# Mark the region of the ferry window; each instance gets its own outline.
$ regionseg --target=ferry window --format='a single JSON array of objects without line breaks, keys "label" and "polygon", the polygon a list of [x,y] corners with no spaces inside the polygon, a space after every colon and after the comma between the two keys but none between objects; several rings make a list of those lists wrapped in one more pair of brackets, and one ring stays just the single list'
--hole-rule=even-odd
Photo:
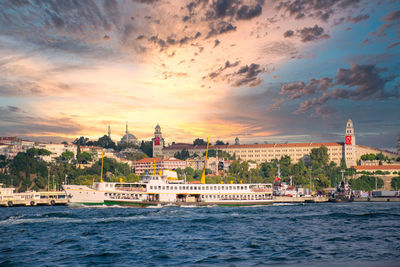
[{"label": "ferry window", "polygon": [[169,190],[169,186],[166,186],[166,189]]},{"label": "ferry window", "polygon": [[161,186],[158,186],[158,189],[161,190]]},{"label": "ferry window", "polygon": [[191,185],[190,190],[193,190],[193,187]]},{"label": "ferry window", "polygon": [[162,189],[165,190],[165,186],[163,186]]},{"label": "ferry window", "polygon": [[150,189],[153,189],[153,186],[150,186]]},{"label": "ferry window", "polygon": [[232,186],[229,186],[229,190],[232,190]]},{"label": "ferry window", "polygon": [[209,190],[209,188],[210,187],[206,186],[206,190]]},{"label": "ferry window", "polygon": [[222,187],[218,186],[218,190],[220,190],[220,188]]},{"label": "ferry window", "polygon": [[241,186],[241,190],[243,190],[243,186]]},{"label": "ferry window", "polygon": [[216,188],[218,187],[214,186],[214,190],[216,190]]}]

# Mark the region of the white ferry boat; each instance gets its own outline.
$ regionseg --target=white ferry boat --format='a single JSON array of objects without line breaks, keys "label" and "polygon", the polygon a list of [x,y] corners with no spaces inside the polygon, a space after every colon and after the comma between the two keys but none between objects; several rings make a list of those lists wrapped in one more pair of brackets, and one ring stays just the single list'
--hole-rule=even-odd
[{"label": "white ferry boat", "polygon": [[[204,167],[200,183],[187,183],[182,180],[178,180],[176,172],[167,170],[157,175],[155,169],[151,175],[144,175],[139,183],[126,183],[104,182],[102,178],[103,167],[102,165],[100,182],[94,182],[92,187],[81,185],[62,185],[68,197],[69,203],[76,203],[88,205],[119,205],[144,206],[167,205],[167,204],[180,205],[194,205],[198,206],[211,205],[237,206],[254,205],[265,205],[273,203],[273,189],[272,184],[205,184],[205,167]],[[207,146],[204,166],[206,166],[208,151],[208,142]]]},{"label": "white ferry boat", "polygon": [[64,185],[63,187],[67,194],[70,203],[76,203],[88,205],[126,205],[143,207],[146,206],[165,205],[169,204],[176,205],[194,205],[198,206],[211,205],[234,206],[259,205],[273,204],[272,192],[273,194],[272,184],[210,184],[188,183],[171,176],[173,172],[164,170],[163,174],[157,175],[144,175],[139,183],[95,182],[92,187],[79,185]]}]

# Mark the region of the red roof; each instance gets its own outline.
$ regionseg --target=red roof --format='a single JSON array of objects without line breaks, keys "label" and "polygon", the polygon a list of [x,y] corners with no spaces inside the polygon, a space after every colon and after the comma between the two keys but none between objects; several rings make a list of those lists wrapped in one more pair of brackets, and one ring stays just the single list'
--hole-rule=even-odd
[{"label": "red roof", "polygon": [[135,162],[138,163],[154,163],[154,161],[157,162],[159,162],[163,160],[160,158],[144,158],[138,161]]},{"label": "red roof", "polygon": [[353,167],[357,170],[387,170],[400,169],[400,165],[375,165],[369,166],[371,165],[368,165],[364,166],[355,166]]},{"label": "red roof", "polygon": [[[327,142],[325,143],[299,143],[277,144],[254,144],[232,145],[215,145],[209,146],[209,149],[223,149],[246,148],[268,148],[277,147],[281,148],[286,147],[319,147],[323,145],[327,147],[336,146],[343,146],[343,143],[335,142]],[[206,146],[196,146],[189,144],[175,144],[165,148],[163,149],[165,150],[188,149],[206,149]]]}]

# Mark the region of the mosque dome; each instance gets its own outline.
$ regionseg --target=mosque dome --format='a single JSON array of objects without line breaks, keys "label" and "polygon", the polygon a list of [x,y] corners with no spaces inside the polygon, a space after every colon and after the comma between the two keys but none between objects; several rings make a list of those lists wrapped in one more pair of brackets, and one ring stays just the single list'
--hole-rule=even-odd
[{"label": "mosque dome", "polygon": [[[135,135],[134,135],[130,133],[126,134],[121,138],[120,144],[121,143],[128,143],[126,142],[130,143],[137,144],[138,140]],[[127,136],[128,134],[128,138]]]}]

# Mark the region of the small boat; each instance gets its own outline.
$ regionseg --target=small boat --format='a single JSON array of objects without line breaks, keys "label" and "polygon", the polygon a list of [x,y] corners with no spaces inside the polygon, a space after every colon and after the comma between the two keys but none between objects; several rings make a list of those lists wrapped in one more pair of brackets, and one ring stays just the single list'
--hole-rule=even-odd
[{"label": "small boat", "polygon": [[354,201],[354,195],[351,187],[346,180],[344,176],[344,170],[342,170],[342,179],[340,183],[337,187],[335,192],[331,194],[328,201],[331,202],[337,203],[340,202],[350,202]]}]

